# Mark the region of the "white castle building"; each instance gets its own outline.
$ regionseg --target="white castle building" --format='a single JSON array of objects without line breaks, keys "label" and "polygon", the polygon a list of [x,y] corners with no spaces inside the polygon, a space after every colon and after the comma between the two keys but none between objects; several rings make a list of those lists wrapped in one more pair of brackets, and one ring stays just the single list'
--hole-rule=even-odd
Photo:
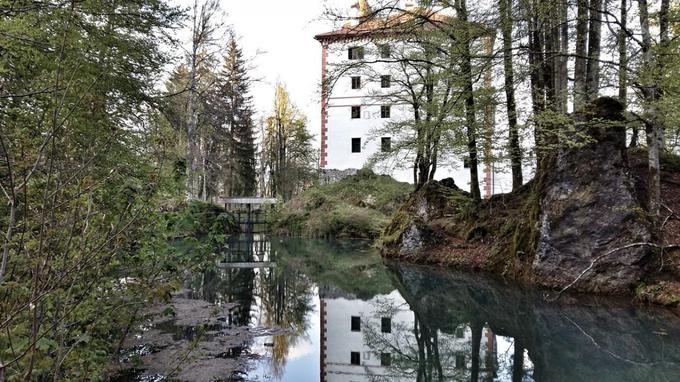
[{"label": "white castle building", "polygon": [[[315,39],[322,44],[321,65],[323,86],[321,107],[320,168],[330,170],[358,169],[368,165],[377,172],[391,175],[399,181],[413,182],[413,159],[405,155],[401,157],[387,156],[376,161],[374,157],[382,151],[389,151],[400,140],[398,129],[385,127],[413,118],[413,108],[408,102],[400,102],[394,94],[397,87],[404,83],[404,74],[394,56],[396,52],[403,52],[404,43],[380,27],[374,27],[369,22],[352,25],[348,24],[337,30],[316,35]],[[512,180],[506,164],[484,162],[480,160],[478,171],[482,196],[489,197],[493,194],[512,191]],[[435,179],[453,178],[460,189],[469,190],[470,174],[466,152],[459,152],[440,156]],[[371,12],[368,2],[363,0],[354,6],[360,10],[358,20]],[[480,153],[484,152],[480,138],[477,146]],[[410,1],[404,1],[403,7],[408,10]]]}]

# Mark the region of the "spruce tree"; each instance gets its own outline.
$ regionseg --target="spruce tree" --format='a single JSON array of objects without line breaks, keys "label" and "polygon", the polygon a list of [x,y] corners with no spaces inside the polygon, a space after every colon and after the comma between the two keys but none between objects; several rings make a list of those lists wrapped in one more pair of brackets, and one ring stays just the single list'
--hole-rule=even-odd
[{"label": "spruce tree", "polygon": [[235,37],[232,35],[229,40],[223,67],[218,77],[221,102],[224,111],[225,125],[229,132],[229,138],[226,150],[226,164],[225,168],[226,174],[225,191],[231,195],[252,195],[256,192],[255,145],[253,119],[252,98],[249,93],[251,80],[248,75],[247,63]]}]

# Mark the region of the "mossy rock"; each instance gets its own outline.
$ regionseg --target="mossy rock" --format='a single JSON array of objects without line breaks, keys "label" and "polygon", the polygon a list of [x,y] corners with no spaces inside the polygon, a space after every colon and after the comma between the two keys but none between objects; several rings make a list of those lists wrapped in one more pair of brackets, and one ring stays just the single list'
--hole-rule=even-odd
[{"label": "mossy rock", "polygon": [[670,307],[675,307],[680,306],[680,282],[674,281],[662,281],[651,284],[642,284],[637,287],[635,293],[636,299],[647,302],[664,305]]},{"label": "mossy rock", "polygon": [[412,189],[411,184],[399,182],[388,176],[376,174],[369,169],[361,169],[356,174],[331,184],[313,186],[280,207],[272,222],[272,227],[276,233],[296,236],[315,237],[332,237],[376,239],[389,222],[389,218],[406,199]]},{"label": "mossy rock", "polygon": [[400,209],[393,215],[389,224],[380,238],[379,245],[385,255],[392,256],[403,253],[406,246],[413,247],[412,239],[415,233],[421,243],[418,247],[425,248],[439,240],[440,236],[431,224],[435,221],[450,218],[454,216],[459,217],[468,213],[473,209],[474,201],[464,192],[457,189],[445,186],[436,181],[429,182],[413,193]]}]

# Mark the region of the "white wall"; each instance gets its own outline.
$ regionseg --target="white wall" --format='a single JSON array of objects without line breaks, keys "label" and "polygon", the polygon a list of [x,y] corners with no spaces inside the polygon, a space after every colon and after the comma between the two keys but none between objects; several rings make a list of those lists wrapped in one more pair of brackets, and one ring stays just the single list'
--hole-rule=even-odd
[{"label": "white wall", "polygon": [[[404,152],[400,157],[394,157],[375,163],[369,163],[369,159],[381,149],[380,137],[391,137],[394,144],[400,137],[383,131],[387,123],[412,119],[412,108],[407,104],[396,99],[394,94],[399,85],[392,84],[392,88],[384,89],[380,88],[380,75],[391,75],[394,80],[403,76],[396,64],[381,62],[378,45],[387,42],[379,41],[359,40],[361,41],[338,42],[330,44],[327,49],[327,71],[329,78],[333,78],[332,91],[327,100],[327,161],[326,168],[335,169],[361,168],[370,164],[376,172],[390,175],[400,181],[413,182],[412,153]],[[435,179],[453,178],[460,188],[469,191],[470,173],[462,164],[465,153],[441,155]],[[491,188],[494,193],[510,192],[512,181],[508,166],[501,162],[495,164],[492,170]],[[364,47],[365,55],[363,60],[348,60],[348,48],[358,46]],[[360,153],[352,153],[352,138],[361,138],[362,148]],[[391,119],[381,118],[380,111],[382,105],[391,105]],[[351,106],[361,106],[361,119],[351,119]],[[484,196],[484,164],[479,164],[478,170],[482,192]],[[361,76],[361,89],[351,89],[352,76]],[[403,46],[396,42],[388,42],[393,51],[398,51]],[[410,134],[410,130],[403,133]]]}]

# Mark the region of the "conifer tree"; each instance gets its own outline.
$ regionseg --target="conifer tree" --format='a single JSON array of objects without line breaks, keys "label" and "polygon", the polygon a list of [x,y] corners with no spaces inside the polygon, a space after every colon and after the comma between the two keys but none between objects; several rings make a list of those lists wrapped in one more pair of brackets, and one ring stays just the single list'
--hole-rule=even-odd
[{"label": "conifer tree", "polygon": [[218,79],[220,97],[226,113],[226,125],[229,129],[229,144],[227,150],[227,178],[230,183],[225,185],[225,192],[231,195],[252,195],[256,192],[255,147],[252,101],[249,91],[250,85],[250,79],[247,72],[247,64],[236,38],[232,35],[229,41],[223,67]]}]

